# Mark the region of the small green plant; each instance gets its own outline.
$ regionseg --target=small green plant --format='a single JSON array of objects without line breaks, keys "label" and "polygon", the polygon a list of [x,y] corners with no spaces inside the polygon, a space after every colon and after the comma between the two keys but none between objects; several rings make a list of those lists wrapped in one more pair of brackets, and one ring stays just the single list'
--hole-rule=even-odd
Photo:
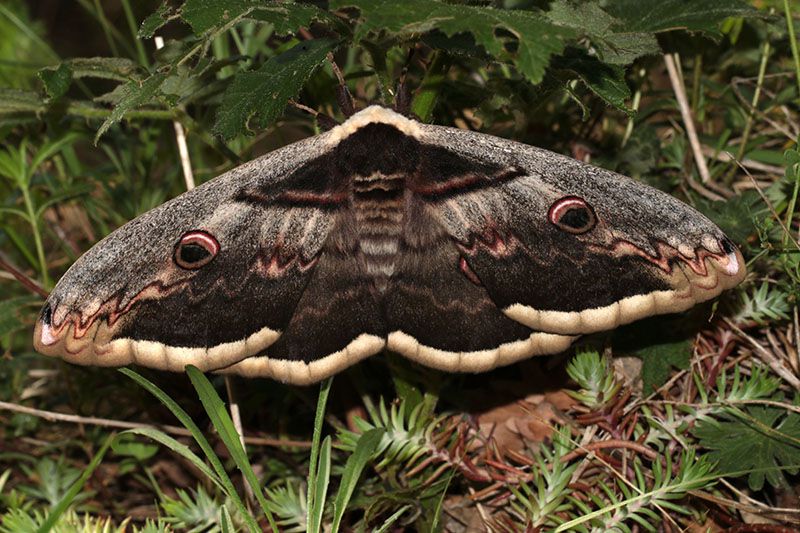
[{"label": "small green plant", "polygon": [[603,406],[619,392],[621,385],[615,377],[609,359],[601,356],[597,351],[587,350],[576,354],[567,367],[567,373],[580,387],[580,391],[568,391],[568,394],[591,409],[597,409]]}]

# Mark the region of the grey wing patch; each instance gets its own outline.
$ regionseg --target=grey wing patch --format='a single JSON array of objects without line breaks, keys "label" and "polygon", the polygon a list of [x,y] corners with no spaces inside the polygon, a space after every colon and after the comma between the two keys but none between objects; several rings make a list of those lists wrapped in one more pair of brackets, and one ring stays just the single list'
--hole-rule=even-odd
[{"label": "grey wing patch", "polygon": [[[506,315],[534,329],[558,334],[575,335],[610,329],[649,315],[682,311],[739,283],[745,275],[743,258],[719,228],[695,210],[664,193],[626,177],[540,149],[477,133],[425,125],[421,139],[500,167],[525,170],[490,187],[441,198],[429,198],[443,226],[460,244],[466,262],[486,288],[487,292]],[[591,215],[570,209],[586,206],[591,210]],[[579,224],[592,221],[588,230]]]},{"label": "grey wing patch", "polygon": [[[320,138],[313,138],[248,163],[151,211],[118,229],[79,259],[55,287],[36,326],[34,341],[38,351],[84,365],[117,366],[132,362],[170,370],[181,370],[188,362],[207,370],[225,367],[260,352],[277,340],[292,316],[332,226],[332,212],[319,206],[243,201],[241,195],[251,191],[264,191],[279,187],[289,174],[285,167],[301,166],[315,150],[322,150]],[[183,242],[187,232],[201,234],[216,244],[214,257],[198,269],[176,259],[178,243]],[[188,260],[199,249],[188,247]]]}]

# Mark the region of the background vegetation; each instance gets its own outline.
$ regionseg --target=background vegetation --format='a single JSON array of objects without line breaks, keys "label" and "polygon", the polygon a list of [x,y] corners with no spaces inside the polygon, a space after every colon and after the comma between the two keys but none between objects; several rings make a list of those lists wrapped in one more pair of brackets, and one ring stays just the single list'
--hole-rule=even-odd
[{"label": "background vegetation", "polygon": [[[800,8],[795,0],[464,0],[334,0],[311,3],[241,0],[23,2],[7,0],[0,4],[0,517],[0,531],[246,531],[250,530],[589,531],[787,531],[800,523],[800,368],[797,300],[800,266],[796,209],[800,178],[800,61],[797,48]],[[174,124],[184,128],[194,177],[200,183],[258,155],[314,133],[341,118],[333,58],[359,106],[392,102],[402,78],[412,90],[411,111],[422,120],[490,133],[559,151],[633,176],[684,199],[715,220],[744,251],[751,274],[737,290],[683,315],[656,318],[582,341],[575,353],[531,360],[480,376],[444,375],[385,353],[312,388],[288,387],[272,381],[233,380],[227,391],[219,377],[72,367],[34,354],[30,340],[33,321],[48,289],[76,258],[109,231],[186,189]],[[246,437],[243,449],[224,403],[236,398]],[[154,35],[167,43],[157,50]]]}]

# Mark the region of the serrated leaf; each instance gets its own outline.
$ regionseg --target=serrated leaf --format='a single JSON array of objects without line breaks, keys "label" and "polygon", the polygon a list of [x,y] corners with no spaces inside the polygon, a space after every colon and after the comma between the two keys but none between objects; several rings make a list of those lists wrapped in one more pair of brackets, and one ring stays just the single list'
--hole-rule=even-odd
[{"label": "serrated leaf", "polygon": [[213,131],[227,140],[245,130],[251,118],[255,118],[255,127],[263,128],[274,122],[282,113],[288,101],[299,93],[303,85],[325,58],[327,54],[337,47],[338,41],[331,39],[316,39],[303,42],[264,63],[258,70],[238,74],[225,91]]},{"label": "serrated leaf", "polygon": [[127,81],[140,77],[142,70],[138,64],[126,58],[114,57],[92,57],[90,58],[75,58],[68,61],[67,63],[73,71],[73,77],[77,78],[90,77],[123,81]]},{"label": "serrated leaf", "polygon": [[277,35],[287,35],[296,33],[299,28],[308,26],[313,22],[319,22],[338,23],[338,20],[329,13],[311,4],[299,4],[286,2],[274,5],[259,7],[248,14],[245,18],[272,24]]},{"label": "serrated leaf", "polygon": [[553,68],[571,72],[575,76],[576,76],[593,92],[608,104],[626,112],[631,115],[632,112],[625,103],[632,95],[625,79],[625,71],[621,66],[605,64],[595,57],[590,56],[584,53],[569,53],[554,62]]},{"label": "serrated leaf", "polygon": [[258,0],[186,0],[181,9],[181,18],[190,25],[195,35],[201,35],[216,27],[221,26],[242,15],[252,9],[259,4]]},{"label": "serrated leaf", "polygon": [[50,100],[56,100],[62,97],[68,90],[73,77],[73,73],[72,69],[68,63],[62,63],[54,68],[50,67],[39,70],[37,74],[44,86],[44,88]]},{"label": "serrated leaf", "polygon": [[756,492],[763,488],[765,479],[773,487],[787,484],[784,473],[797,474],[800,470],[800,415],[774,407],[758,407],[749,407],[744,413],[724,415],[723,420],[706,419],[700,422],[693,432],[699,437],[702,446],[710,450],[709,455],[712,460],[717,462],[719,471],[728,475],[739,476],[748,475],[748,486]]},{"label": "serrated leaf", "polygon": [[125,84],[120,90],[120,99],[110,115],[99,128],[94,140],[96,144],[100,137],[114,124],[122,119],[127,112],[152,100],[161,86],[165,78],[165,73],[156,73],[141,82],[135,81],[131,81]]},{"label": "serrated leaf", "polygon": [[141,39],[149,39],[153,37],[156,31],[166,24],[174,16],[172,8],[168,3],[168,0],[165,0],[158,8],[155,12],[148,16],[141,24],[137,36]]},{"label": "serrated leaf", "polygon": [[719,25],[724,19],[734,16],[759,16],[758,11],[741,0],[618,0],[609,4],[607,10],[611,15],[621,20],[628,32],[651,32],[655,33],[681,29],[705,33],[711,36],[719,35]]},{"label": "serrated leaf", "polygon": [[666,382],[674,368],[681,369],[687,369],[690,363],[692,343],[689,339],[655,345],[638,350],[634,355],[642,360],[642,378],[644,395],[650,394]]},{"label": "serrated leaf", "polygon": [[597,1],[576,3],[568,0],[560,0],[553,3],[547,13],[548,18],[556,24],[574,29],[581,34],[587,36],[596,50],[597,55],[603,62],[619,65],[625,65],[629,64],[639,57],[660,53],[660,48],[656,39],[652,33],[639,32],[631,32],[621,21],[604,10]]},{"label": "serrated leaf", "polygon": [[[565,41],[575,33],[572,29],[555,25],[539,14],[523,10],[506,10],[475,6],[447,4],[436,0],[409,0],[403,3],[402,9],[398,9],[397,3],[390,0],[332,0],[331,8],[354,6],[361,11],[362,22],[356,30],[356,41],[373,32],[387,31],[405,38],[437,29],[449,37],[461,33],[471,33],[477,43],[498,60],[511,60],[522,74],[534,84],[541,81],[551,56],[564,50]],[[502,37],[497,31],[510,32],[516,39],[515,44]],[[517,49],[513,52],[509,51],[509,45]]]},{"label": "serrated leaf", "polygon": [[370,458],[374,455],[378,448],[385,432],[384,428],[376,428],[366,432],[359,437],[353,453],[349,456],[345,465],[340,484],[334,503],[334,515],[331,530],[338,531],[340,524],[359,479]]},{"label": "serrated leaf", "polygon": [[36,92],[13,89],[0,88],[0,116],[13,113],[33,112],[37,112],[42,109],[43,102],[42,99]]}]

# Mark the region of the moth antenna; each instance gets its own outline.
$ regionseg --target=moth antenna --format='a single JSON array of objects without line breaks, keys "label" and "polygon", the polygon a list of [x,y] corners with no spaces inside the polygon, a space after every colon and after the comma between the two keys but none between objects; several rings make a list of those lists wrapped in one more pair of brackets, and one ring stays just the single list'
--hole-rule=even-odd
[{"label": "moth antenna", "polygon": [[334,128],[340,124],[333,118],[310,107],[297,102],[293,100],[289,100],[289,104],[298,109],[312,115],[318,123],[321,128],[326,131]]},{"label": "moth antenna", "polygon": [[345,117],[349,117],[355,114],[355,107],[353,98],[345,82],[344,77],[334,58],[333,54],[330,51],[327,55],[327,59],[331,65],[338,82],[336,90],[337,103]]}]

